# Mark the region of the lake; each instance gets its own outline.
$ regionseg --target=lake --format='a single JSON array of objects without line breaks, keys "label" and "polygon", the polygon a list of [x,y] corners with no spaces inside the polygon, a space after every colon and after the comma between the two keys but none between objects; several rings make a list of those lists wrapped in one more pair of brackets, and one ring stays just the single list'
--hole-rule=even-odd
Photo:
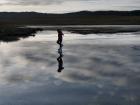
[{"label": "lake", "polygon": [[140,32],[133,32],[105,34],[104,33],[94,34],[92,33],[84,35],[79,33],[73,33],[69,31],[63,31],[64,35],[65,33],[63,44],[64,46],[60,49],[59,45],[56,43],[57,39],[57,34],[56,30],[43,30],[45,31],[38,32],[34,38],[33,36],[14,42],[8,42],[10,43],[1,42],[0,45],[0,105],[140,105],[140,39]]}]

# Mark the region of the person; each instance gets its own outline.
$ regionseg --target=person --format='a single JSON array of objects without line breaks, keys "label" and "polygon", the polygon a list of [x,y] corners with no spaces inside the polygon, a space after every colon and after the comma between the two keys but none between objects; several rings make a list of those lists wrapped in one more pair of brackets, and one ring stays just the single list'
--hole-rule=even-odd
[{"label": "person", "polygon": [[58,38],[57,43],[61,45],[62,45],[63,37],[64,35],[61,29],[57,29],[58,34]]}]

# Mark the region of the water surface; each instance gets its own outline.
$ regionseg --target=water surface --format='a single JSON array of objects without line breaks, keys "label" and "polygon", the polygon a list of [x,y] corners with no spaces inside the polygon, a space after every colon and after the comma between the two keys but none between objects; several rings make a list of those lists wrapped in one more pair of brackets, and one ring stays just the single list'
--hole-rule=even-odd
[{"label": "water surface", "polygon": [[[41,32],[37,33],[36,37],[31,37],[15,42],[7,43],[1,42],[0,47],[0,105],[139,105],[140,103],[140,62],[140,37],[139,33],[135,33],[101,34],[90,34],[86,35],[78,34],[71,33],[67,31],[63,31],[65,35],[62,50],[62,52],[58,51],[59,47],[56,43],[57,37],[57,32],[53,30],[48,30]],[[62,60],[64,69],[59,72],[58,71],[60,64]],[[59,57],[61,61],[57,61]]]}]

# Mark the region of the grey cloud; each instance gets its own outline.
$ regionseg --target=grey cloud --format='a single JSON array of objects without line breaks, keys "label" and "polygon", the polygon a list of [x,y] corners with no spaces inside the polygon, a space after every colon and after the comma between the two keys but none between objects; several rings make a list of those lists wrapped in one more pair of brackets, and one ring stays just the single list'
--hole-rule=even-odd
[{"label": "grey cloud", "polygon": [[[66,2],[66,0],[16,0],[12,1],[14,0],[9,0],[8,3],[10,4],[14,4],[25,5],[29,5],[27,4],[32,5],[43,5],[56,4]],[[84,0],[76,0],[77,1],[86,1]],[[87,1],[92,1],[94,0],[85,0]],[[75,1],[75,0],[71,0],[71,1]]]},{"label": "grey cloud", "polygon": [[68,2],[72,2],[72,1],[77,2],[84,2],[82,1],[86,2],[95,3],[96,5],[96,2],[99,6],[99,3],[104,3],[106,6],[106,4],[110,4],[110,3],[114,5],[119,4],[124,4],[124,2],[127,6],[127,4],[134,5],[132,4],[139,5],[140,3],[140,1],[138,0],[116,0],[118,1],[114,0],[109,0],[107,3],[107,0],[70,0],[70,1],[66,0],[13,0],[15,1],[11,0],[6,0],[7,3],[12,4],[34,4],[32,5],[37,4],[35,5],[44,4],[52,4],[57,3]]},{"label": "grey cloud", "polygon": [[[140,1],[138,0],[2,0],[1,2],[0,0],[0,5],[5,6],[10,5],[9,7],[6,8],[0,7],[0,11],[28,11],[45,12],[55,12],[60,13],[76,11],[88,10],[92,11],[105,10],[136,10],[140,9]],[[10,8],[10,6],[12,6],[14,5],[14,7]],[[33,6],[31,7],[26,7],[28,6]]]}]

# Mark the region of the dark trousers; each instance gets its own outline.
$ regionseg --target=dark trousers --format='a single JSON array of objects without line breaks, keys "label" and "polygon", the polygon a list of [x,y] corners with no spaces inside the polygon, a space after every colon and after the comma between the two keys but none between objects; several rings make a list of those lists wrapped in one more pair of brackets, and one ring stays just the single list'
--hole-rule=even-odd
[{"label": "dark trousers", "polygon": [[57,42],[58,44],[62,44],[62,38],[58,38]]}]

